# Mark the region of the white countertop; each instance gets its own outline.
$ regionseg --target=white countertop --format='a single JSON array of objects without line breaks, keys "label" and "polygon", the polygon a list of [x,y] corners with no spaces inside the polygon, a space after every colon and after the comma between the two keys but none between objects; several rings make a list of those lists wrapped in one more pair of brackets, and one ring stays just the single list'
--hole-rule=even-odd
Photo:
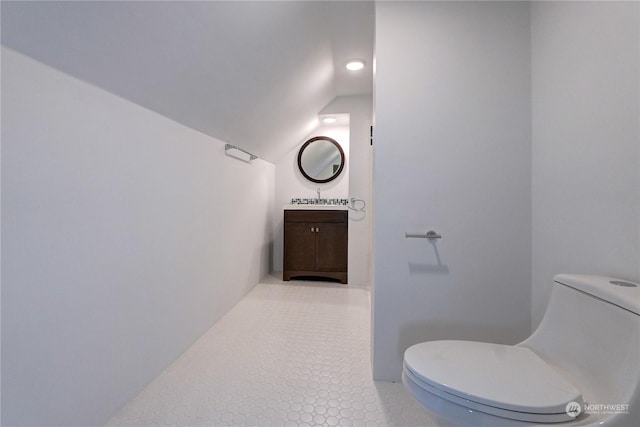
[{"label": "white countertop", "polygon": [[349,208],[345,205],[328,205],[296,204],[283,204],[283,210],[346,210]]}]

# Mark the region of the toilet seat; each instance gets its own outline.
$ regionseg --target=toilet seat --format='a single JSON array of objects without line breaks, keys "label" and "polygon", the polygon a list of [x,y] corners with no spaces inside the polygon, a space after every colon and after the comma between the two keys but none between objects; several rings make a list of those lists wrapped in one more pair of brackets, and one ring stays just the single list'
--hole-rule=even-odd
[{"label": "toilet seat", "polygon": [[569,402],[583,403],[581,393],[531,350],[524,347],[465,341],[432,341],[418,344],[406,349],[404,365],[406,376],[418,386],[426,391],[465,407],[501,417],[530,422],[550,423],[567,421],[574,419],[565,411]]}]

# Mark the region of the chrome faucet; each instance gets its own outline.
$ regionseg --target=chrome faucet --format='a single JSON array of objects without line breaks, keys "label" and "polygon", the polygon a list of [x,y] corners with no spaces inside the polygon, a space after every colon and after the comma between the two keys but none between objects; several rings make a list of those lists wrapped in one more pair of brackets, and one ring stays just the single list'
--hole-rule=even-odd
[{"label": "chrome faucet", "polygon": [[319,203],[321,196],[320,190],[320,187],[317,187],[317,199]]}]

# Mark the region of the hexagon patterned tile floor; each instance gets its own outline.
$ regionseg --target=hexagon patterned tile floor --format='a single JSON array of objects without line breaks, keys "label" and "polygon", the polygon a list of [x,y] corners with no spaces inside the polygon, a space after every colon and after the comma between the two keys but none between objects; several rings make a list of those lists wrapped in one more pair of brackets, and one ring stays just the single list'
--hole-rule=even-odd
[{"label": "hexagon patterned tile floor", "polygon": [[367,288],[323,283],[294,281],[286,283],[268,276],[176,361],[110,420],[109,426],[369,426],[402,426],[411,427],[436,425],[399,383],[374,382],[371,377],[370,352],[370,294]]}]

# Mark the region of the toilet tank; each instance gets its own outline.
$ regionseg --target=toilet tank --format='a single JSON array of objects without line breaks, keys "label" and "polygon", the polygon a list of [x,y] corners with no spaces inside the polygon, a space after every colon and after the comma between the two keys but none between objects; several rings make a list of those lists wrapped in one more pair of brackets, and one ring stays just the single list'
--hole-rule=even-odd
[{"label": "toilet tank", "polygon": [[640,416],[640,391],[639,387],[640,373],[640,288],[638,284],[608,277],[560,274],[554,277],[552,293],[546,312],[540,325],[530,337],[518,345],[530,348],[555,368],[581,391],[585,402],[593,404],[628,404],[630,413],[623,418],[635,420]]}]

